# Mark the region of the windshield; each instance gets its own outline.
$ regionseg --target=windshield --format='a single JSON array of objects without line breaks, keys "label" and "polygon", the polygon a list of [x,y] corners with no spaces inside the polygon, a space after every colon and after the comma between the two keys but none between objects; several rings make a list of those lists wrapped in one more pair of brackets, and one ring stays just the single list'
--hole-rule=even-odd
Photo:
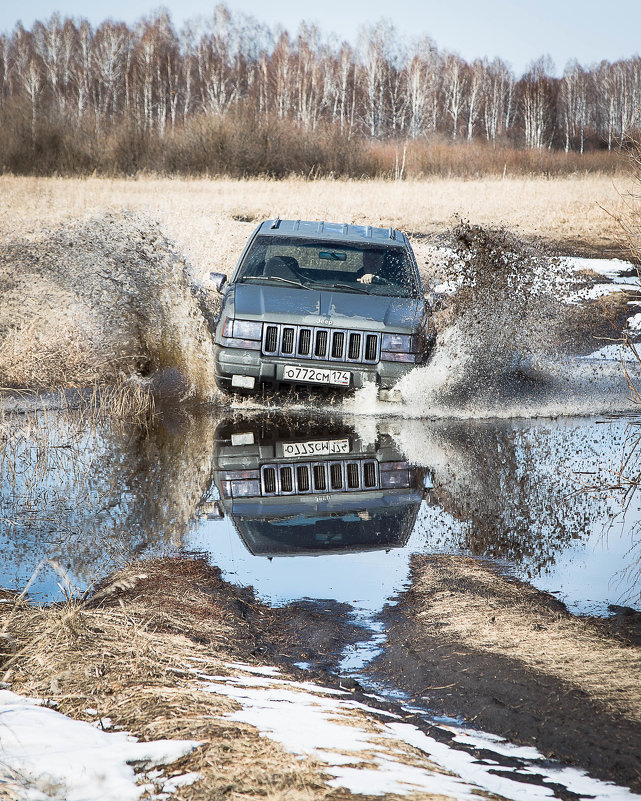
[{"label": "windshield", "polygon": [[398,297],[418,297],[418,282],[415,270],[403,245],[385,246],[370,244],[347,244],[328,241],[308,240],[293,237],[257,236],[244,258],[236,282],[266,283],[270,282],[312,289],[335,289],[357,293]]},{"label": "windshield", "polygon": [[328,552],[398,547],[402,547],[406,542],[414,524],[420,504],[415,502],[380,510],[342,512],[331,514],[306,516],[304,509],[300,515],[286,518],[260,519],[235,515],[234,520],[238,531],[249,550],[256,555],[279,555],[324,551]]}]

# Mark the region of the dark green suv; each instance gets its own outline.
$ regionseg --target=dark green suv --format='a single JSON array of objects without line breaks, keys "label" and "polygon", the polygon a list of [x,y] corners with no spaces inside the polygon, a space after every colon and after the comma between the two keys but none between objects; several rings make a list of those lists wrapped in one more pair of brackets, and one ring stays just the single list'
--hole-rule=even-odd
[{"label": "dark green suv", "polygon": [[398,230],[333,223],[275,219],[261,223],[251,236],[228,284],[224,275],[215,273],[210,277],[223,296],[221,312],[215,331],[216,382],[221,389],[252,391],[266,385],[274,389],[319,386],[341,389],[356,389],[371,381],[387,392],[404,374],[426,360],[435,336],[428,307],[422,291],[416,261],[407,236]]}]

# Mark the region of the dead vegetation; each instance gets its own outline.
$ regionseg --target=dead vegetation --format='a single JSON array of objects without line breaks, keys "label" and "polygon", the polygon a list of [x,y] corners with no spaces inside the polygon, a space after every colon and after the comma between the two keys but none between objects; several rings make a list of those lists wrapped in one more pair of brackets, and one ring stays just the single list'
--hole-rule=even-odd
[{"label": "dead vegetation", "polygon": [[638,678],[641,673],[641,649],[619,637],[610,635],[601,623],[570,615],[561,604],[527,584],[501,576],[492,568],[476,560],[458,557],[415,557],[412,594],[425,648],[431,638],[463,643],[476,650],[517,660],[526,669],[553,677],[578,690],[615,715],[641,724],[641,689]]},{"label": "dead vegetation", "polygon": [[74,718],[94,722],[109,719],[114,726],[129,731],[144,740],[167,738],[199,739],[206,744],[171,767],[176,775],[195,770],[204,777],[195,785],[179,789],[176,798],[231,797],[322,798],[324,785],[317,767],[308,760],[297,760],[251,727],[223,718],[237,706],[222,696],[195,691],[188,669],[197,663],[199,669],[216,675],[228,673],[224,661],[248,656],[247,644],[237,644],[237,633],[244,628],[239,611],[212,596],[220,586],[213,574],[207,575],[194,562],[181,561],[174,570],[166,563],[140,565],[118,576],[99,591],[90,603],[72,602],[48,608],[37,608],[22,600],[2,605],[3,677],[14,691],[55,701],[58,710]]},{"label": "dead vegetation", "polygon": [[[233,268],[245,242],[258,221],[280,214],[281,218],[331,220],[397,227],[414,235],[439,234],[451,226],[454,214],[480,225],[504,225],[525,238],[542,239],[575,254],[621,252],[618,227],[610,212],[625,213],[626,205],[623,194],[632,187],[629,179],[596,174],[551,178],[507,175],[468,180],[459,177],[400,180],[348,180],[291,178],[278,181],[259,178],[233,180],[228,178],[204,179],[139,177],[134,180],[98,178],[85,179],[0,177],[0,233],[8,239],[31,239],[71,219],[80,220],[112,211],[118,216],[123,209],[139,212],[160,221],[164,233],[199,271],[229,272]],[[414,237],[412,245],[421,244],[420,236]]]},{"label": "dead vegetation", "polygon": [[[160,738],[200,740],[204,745],[168,768],[170,776],[195,771],[202,777],[193,785],[180,787],[173,797],[186,800],[200,798],[330,799],[335,800],[351,797],[347,791],[329,788],[320,763],[290,754],[253,727],[228,718],[238,707],[236,701],[199,689],[194,672],[219,676],[242,673],[242,668],[230,667],[229,662],[264,663],[261,636],[270,631],[275,612],[257,602],[248,591],[234,590],[201,561],[189,559],[141,562],[109,578],[88,601],[71,601],[46,608],[37,608],[21,598],[5,593],[0,608],[0,676],[16,692],[45,699],[66,715],[102,726],[123,729],[146,741]],[[396,759],[401,749],[408,764],[425,764],[425,758],[409,746],[400,745],[395,751]],[[372,725],[363,713],[356,711],[352,723],[366,728]],[[246,617],[249,609],[263,624],[253,628]],[[413,797],[435,800],[434,795],[423,793]],[[358,760],[367,762],[367,754],[359,752]]]}]

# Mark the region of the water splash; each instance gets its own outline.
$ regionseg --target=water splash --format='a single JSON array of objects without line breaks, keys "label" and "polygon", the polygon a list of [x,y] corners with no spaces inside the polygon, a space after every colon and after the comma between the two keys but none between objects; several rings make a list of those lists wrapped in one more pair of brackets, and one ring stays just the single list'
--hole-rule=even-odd
[{"label": "water splash", "polygon": [[[440,331],[433,355],[428,364],[412,371],[397,384],[404,402],[394,407],[377,401],[374,387],[365,388],[346,404],[351,412],[409,417],[503,417],[598,413],[630,409],[629,389],[620,360],[621,351],[617,347],[592,359],[584,354],[587,324],[593,351],[600,343],[595,337],[611,324],[597,304],[576,306],[576,290],[584,280],[561,259],[522,241],[504,229],[483,228],[462,223],[453,232],[454,244],[446,270],[456,291],[437,316]],[[639,368],[634,359],[627,367],[637,376]],[[614,328],[608,332],[613,340],[621,335]]]}]

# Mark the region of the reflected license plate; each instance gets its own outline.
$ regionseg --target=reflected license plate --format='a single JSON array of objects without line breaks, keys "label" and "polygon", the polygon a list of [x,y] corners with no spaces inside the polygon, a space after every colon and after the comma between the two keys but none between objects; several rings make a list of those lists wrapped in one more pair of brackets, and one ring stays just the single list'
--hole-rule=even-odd
[{"label": "reflected license plate", "polygon": [[286,365],[283,369],[283,379],[288,381],[303,382],[341,386],[350,386],[351,374],[349,371],[324,368],[311,368],[293,365]]},{"label": "reflected license plate", "polygon": [[348,454],[350,451],[349,440],[346,438],[287,443],[281,443],[283,451],[283,457],[288,458],[295,458],[305,456],[326,456],[338,454]]}]

